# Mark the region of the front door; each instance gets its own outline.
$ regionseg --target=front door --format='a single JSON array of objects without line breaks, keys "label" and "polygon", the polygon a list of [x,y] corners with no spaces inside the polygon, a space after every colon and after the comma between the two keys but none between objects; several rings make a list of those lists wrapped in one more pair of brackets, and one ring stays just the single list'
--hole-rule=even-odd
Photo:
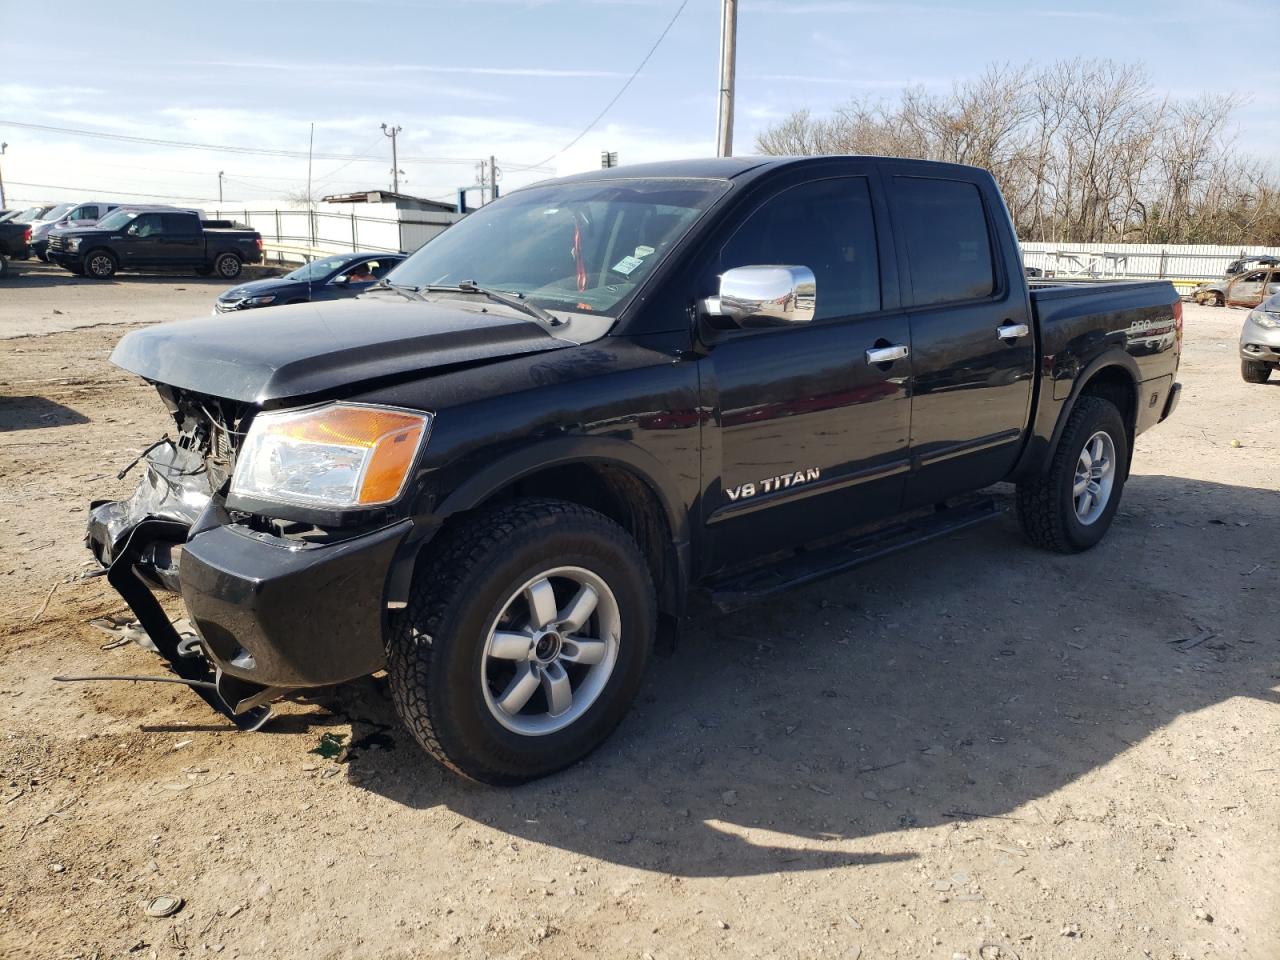
[{"label": "front door", "polygon": [[1035,336],[1023,278],[1008,276],[1002,265],[1018,262],[1016,251],[1001,248],[995,218],[1004,214],[997,195],[986,196],[977,182],[929,175],[921,168],[898,167],[903,173],[888,178],[888,195],[905,278],[904,295],[909,305],[914,383],[911,416],[911,455],[913,467],[907,498],[908,508],[935,503],[955,494],[980,488],[1004,478],[1014,466],[1028,421],[1035,364]]},{"label": "front door", "polygon": [[1258,306],[1269,293],[1276,292],[1274,288],[1280,283],[1280,268],[1265,268],[1260,270],[1254,270],[1234,280],[1228,285],[1225,297],[1227,305],[1252,308]]},{"label": "front door", "polygon": [[711,338],[701,380],[719,428],[704,432],[706,495],[703,516],[711,551],[709,570],[733,566],[898,512],[905,484],[910,407],[911,358],[871,363],[866,351],[910,344],[907,318],[896,306],[896,283],[882,294],[881,267],[892,255],[872,163],[849,162],[838,167],[843,175],[799,183],[765,198],[719,250],[716,271],[751,265],[797,265],[809,267],[816,277],[816,315],[812,323],[781,329],[734,330]]}]

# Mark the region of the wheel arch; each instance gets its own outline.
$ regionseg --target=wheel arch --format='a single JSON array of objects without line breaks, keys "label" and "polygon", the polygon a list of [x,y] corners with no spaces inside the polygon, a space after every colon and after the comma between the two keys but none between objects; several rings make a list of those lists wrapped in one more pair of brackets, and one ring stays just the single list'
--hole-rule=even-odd
[{"label": "wheel arch", "polygon": [[674,479],[653,455],[629,442],[615,439],[561,437],[539,443],[507,455],[482,468],[446,496],[431,513],[437,521],[447,524],[452,520],[500,501],[522,497],[548,497],[569,501],[594,509],[618,523],[634,538],[648,561],[661,612],[677,616],[683,611],[691,575],[689,520],[688,510],[679,497]]},{"label": "wheel arch", "polygon": [[1116,405],[1126,426],[1126,437],[1131,463],[1139,403],[1140,373],[1135,360],[1124,351],[1116,350],[1102,355],[1087,365],[1075,382],[1071,393],[1059,412],[1047,451],[1042,464],[1042,469],[1051,462],[1067,423],[1080,397],[1088,395],[1104,397]]}]

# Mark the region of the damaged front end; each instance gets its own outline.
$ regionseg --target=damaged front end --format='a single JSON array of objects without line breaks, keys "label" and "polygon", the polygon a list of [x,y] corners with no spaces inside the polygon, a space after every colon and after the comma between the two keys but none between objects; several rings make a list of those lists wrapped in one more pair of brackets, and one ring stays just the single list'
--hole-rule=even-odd
[{"label": "damaged front end", "polygon": [[224,489],[234,467],[236,426],[246,411],[214,399],[187,396],[161,385],[159,392],[177,423],[177,440],[166,436],[152,445],[120,473],[121,478],[136,466],[143,473],[131,498],[120,501],[93,501],[87,521],[86,542],[111,584],[124,599],[157,652],[165,658],[179,678],[243,730],[257,730],[272,716],[269,702],[289,691],[229,676],[207,654],[198,635],[180,634],[152,591],[181,594],[181,567],[184,547],[194,533],[217,523],[222,516],[219,491]]},{"label": "damaged front end", "polygon": [[[167,660],[178,677],[242,729],[257,729],[270,717],[270,702],[296,690],[337,684],[378,671],[383,665],[386,609],[404,605],[414,553],[431,527],[377,508],[339,529],[270,516],[228,499],[236,464],[257,407],[159,385],[159,390],[174,417],[178,433],[154,444],[134,463],[144,471],[130,499],[92,503],[86,540],[113,587],[120,593],[157,651]],[[183,635],[169,620],[155,592],[179,593],[194,631]]]}]

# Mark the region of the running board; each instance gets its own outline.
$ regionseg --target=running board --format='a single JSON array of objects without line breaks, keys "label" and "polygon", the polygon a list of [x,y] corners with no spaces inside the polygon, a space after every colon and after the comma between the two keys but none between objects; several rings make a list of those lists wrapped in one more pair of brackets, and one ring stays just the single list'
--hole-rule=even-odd
[{"label": "running board", "polygon": [[707,588],[712,603],[723,612],[734,611],[765,597],[838,574],[906,548],[945,536],[997,517],[1003,512],[992,498],[963,500],[950,506],[941,505],[928,513],[921,514],[848,540],[810,550],[801,549],[769,566],[756,568],[721,579],[712,579]]}]

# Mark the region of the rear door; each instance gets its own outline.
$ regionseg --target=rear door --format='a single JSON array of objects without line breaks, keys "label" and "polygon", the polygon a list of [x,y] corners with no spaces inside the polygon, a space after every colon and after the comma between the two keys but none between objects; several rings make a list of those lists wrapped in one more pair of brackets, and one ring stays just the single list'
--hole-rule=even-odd
[{"label": "rear door", "polygon": [[182,213],[160,214],[162,241],[161,245],[166,262],[178,265],[194,265],[204,262],[205,246],[204,235],[198,218],[192,214]]},{"label": "rear door", "polygon": [[990,182],[966,178],[964,171],[919,164],[891,165],[887,181],[903,286],[910,321],[914,384],[911,405],[911,479],[905,504],[910,507],[934,503],[951,495],[983,487],[1005,477],[1015,464],[1029,416],[1036,344],[1024,279],[1010,275],[1004,265],[1019,262],[1003,203]]},{"label": "rear door", "polygon": [[[905,356],[909,333],[907,318],[898,307],[892,250],[876,167],[873,161],[842,161],[802,169],[766,194],[717,251],[703,292],[715,292],[716,276],[729,268],[753,265],[797,265],[810,267],[816,278],[816,315],[811,323],[784,328],[735,330],[710,335],[702,379],[719,428],[704,432],[704,465],[710,479],[703,511],[712,568],[728,568],[898,511],[906,481],[911,361],[906,357],[879,363],[869,362],[867,351],[897,345]],[[882,291],[881,268],[887,263],[892,282]]]}]

